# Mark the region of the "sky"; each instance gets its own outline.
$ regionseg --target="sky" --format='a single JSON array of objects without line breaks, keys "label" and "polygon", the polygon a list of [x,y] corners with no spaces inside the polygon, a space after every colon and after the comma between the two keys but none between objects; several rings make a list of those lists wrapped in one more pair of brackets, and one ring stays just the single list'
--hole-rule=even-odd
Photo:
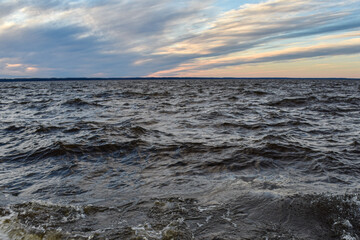
[{"label": "sky", "polygon": [[35,77],[273,77],[337,77],[360,78],[360,0],[263,0],[138,0],[0,0],[0,78]]}]

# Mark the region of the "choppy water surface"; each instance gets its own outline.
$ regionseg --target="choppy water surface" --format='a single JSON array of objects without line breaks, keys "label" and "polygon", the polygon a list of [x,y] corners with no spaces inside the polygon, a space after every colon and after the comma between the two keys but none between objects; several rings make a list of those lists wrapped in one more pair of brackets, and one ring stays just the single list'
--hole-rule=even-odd
[{"label": "choppy water surface", "polygon": [[359,194],[360,154],[360,81],[319,80],[213,80],[176,80],[35,82],[0,83],[0,239],[230,239],[360,239],[360,198]]}]

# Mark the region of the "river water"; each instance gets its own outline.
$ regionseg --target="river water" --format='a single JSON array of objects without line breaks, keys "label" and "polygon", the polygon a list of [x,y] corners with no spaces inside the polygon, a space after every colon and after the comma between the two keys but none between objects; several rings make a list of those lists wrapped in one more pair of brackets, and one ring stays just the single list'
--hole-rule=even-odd
[{"label": "river water", "polygon": [[360,163],[360,82],[351,80],[208,79],[210,80],[152,80],[13,82],[0,83],[0,239],[206,239],[221,240],[244,239],[335,239],[360,240],[360,187],[359,183]]}]

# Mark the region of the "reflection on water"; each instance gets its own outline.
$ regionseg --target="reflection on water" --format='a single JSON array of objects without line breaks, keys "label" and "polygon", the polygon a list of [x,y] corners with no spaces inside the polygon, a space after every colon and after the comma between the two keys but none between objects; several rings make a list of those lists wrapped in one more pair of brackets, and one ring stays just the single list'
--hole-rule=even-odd
[{"label": "reflection on water", "polygon": [[360,90],[358,81],[310,80],[175,80],[35,82],[0,83],[0,238],[5,239],[244,239],[359,239],[360,233],[358,189],[358,175],[360,171]]}]

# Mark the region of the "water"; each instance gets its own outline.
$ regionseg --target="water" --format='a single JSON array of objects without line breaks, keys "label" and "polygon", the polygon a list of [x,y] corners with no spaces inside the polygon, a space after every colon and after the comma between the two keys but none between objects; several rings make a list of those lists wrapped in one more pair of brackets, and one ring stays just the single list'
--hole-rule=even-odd
[{"label": "water", "polygon": [[333,80],[212,80],[77,81],[59,82],[32,82],[0,83],[0,239],[224,239],[360,239],[360,199],[359,192],[360,154],[360,82]]}]

